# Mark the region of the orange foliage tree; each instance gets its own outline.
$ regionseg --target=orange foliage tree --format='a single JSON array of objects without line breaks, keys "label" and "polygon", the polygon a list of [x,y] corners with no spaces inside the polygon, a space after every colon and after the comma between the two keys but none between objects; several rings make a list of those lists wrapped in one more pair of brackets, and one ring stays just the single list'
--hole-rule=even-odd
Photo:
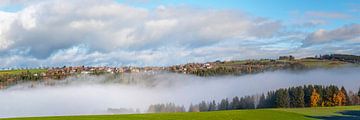
[{"label": "orange foliage tree", "polygon": [[345,105],[346,101],[346,97],[344,93],[342,91],[338,91],[336,95],[334,95],[333,101],[334,101],[336,106],[341,106]]},{"label": "orange foliage tree", "polygon": [[310,102],[311,107],[317,107],[320,97],[320,95],[316,92],[316,88],[315,90],[314,88],[311,94],[310,100],[311,104]]}]

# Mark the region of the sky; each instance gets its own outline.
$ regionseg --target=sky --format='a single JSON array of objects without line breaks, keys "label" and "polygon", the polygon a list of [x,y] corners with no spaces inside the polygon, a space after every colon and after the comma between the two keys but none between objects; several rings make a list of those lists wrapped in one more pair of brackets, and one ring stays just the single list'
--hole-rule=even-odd
[{"label": "sky", "polygon": [[0,0],[0,69],[9,68],[60,66],[76,66],[80,65],[91,66],[163,66],[193,62],[203,62],[221,60],[233,60],[271,58],[276,58],[281,55],[293,55],[297,57],[303,57],[335,53],[360,55],[360,0],[354,0],[300,0],[200,0],[71,0]]}]

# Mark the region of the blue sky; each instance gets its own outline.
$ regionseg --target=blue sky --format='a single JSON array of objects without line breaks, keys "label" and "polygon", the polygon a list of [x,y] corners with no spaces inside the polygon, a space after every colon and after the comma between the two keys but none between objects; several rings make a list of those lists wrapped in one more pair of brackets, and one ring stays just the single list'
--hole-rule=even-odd
[{"label": "blue sky", "polygon": [[5,62],[0,63],[0,68],[9,67],[81,65],[92,65],[96,66],[107,65],[111,66],[132,65],[138,66],[169,65],[191,62],[202,62],[220,60],[270,58],[275,58],[279,55],[286,55],[291,54],[297,57],[304,57],[319,54],[337,53],[352,54],[360,54],[360,24],[360,2],[356,0],[341,0],[335,1],[321,0],[208,0],[88,0],[2,0],[0,4],[0,60]]},{"label": "blue sky", "polygon": [[260,16],[273,19],[285,21],[293,20],[294,15],[317,11],[326,12],[333,12],[347,14],[356,17],[356,19],[346,20],[331,20],[334,24],[322,27],[328,28],[334,28],[345,24],[352,23],[356,23],[359,19],[360,15],[358,10],[360,9],[360,1],[358,0],[322,0],[148,0],[150,1],[142,0],[137,1],[123,0],[116,0],[120,3],[130,4],[131,5],[151,9],[155,8],[160,5],[168,5],[173,6],[182,5],[202,8],[219,9],[230,9],[243,11],[253,15]]},{"label": "blue sky", "polygon": [[[186,6],[197,7],[207,9],[229,9],[238,10],[249,13],[255,15],[278,20],[287,21],[292,20],[295,15],[313,11],[329,12],[333,12],[347,14],[356,18],[348,20],[331,20],[333,24],[326,26],[321,26],[327,28],[334,28],[346,24],[351,23],[355,23],[359,20],[360,14],[359,15],[360,4],[359,0],[337,0],[339,1],[331,0],[333,1],[325,0],[132,0],[116,0],[117,2],[143,8],[152,9],[156,8],[160,5],[173,6],[177,6],[182,5]],[[1,10],[12,12],[18,11],[24,8],[24,5],[18,3],[14,4],[11,4],[1,7]]]}]

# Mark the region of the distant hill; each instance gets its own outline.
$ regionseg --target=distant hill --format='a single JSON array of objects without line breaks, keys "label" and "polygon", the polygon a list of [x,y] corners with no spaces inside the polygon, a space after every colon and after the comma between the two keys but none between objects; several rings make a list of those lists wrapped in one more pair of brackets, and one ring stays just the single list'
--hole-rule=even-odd
[{"label": "distant hill", "polygon": [[360,56],[355,55],[341,54],[331,54],[327,55],[324,55],[320,56],[319,60],[320,59],[335,60],[343,61],[353,63],[360,63]]},{"label": "distant hill", "polygon": [[199,76],[207,76],[230,75],[240,75],[251,74],[268,71],[281,70],[304,70],[316,68],[330,68],[339,67],[350,64],[360,64],[360,56],[353,55],[339,54],[332,54],[328,55],[323,55],[312,57],[297,59],[293,55],[285,56],[280,56],[279,59],[270,59],[248,60],[217,61],[213,62],[199,63],[190,63],[184,64],[165,67],[96,67],[74,66],[68,66],[44,69],[0,70],[0,89],[2,89],[20,82],[33,81],[52,79],[59,80],[65,79],[67,77],[80,74],[98,75],[107,74],[113,74],[115,75],[124,73],[143,72],[148,72],[167,71],[185,74],[191,74]]},{"label": "distant hill", "polygon": [[239,75],[250,74],[268,71],[281,70],[304,70],[318,68],[331,68],[344,66],[350,64],[357,63],[353,60],[347,59],[346,60],[342,59],[323,59],[317,58],[311,57],[313,58],[296,59],[292,55],[288,56],[280,56],[279,59],[271,59],[249,60],[243,60],[225,61],[221,61],[202,63],[190,63],[181,65],[177,65],[168,67],[169,71],[188,74],[192,74],[200,76],[206,76],[227,75]]}]

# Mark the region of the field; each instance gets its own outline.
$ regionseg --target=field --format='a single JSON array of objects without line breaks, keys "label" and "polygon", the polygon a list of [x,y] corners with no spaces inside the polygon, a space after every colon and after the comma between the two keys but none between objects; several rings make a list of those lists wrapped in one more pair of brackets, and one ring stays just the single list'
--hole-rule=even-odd
[{"label": "field", "polygon": [[343,65],[350,64],[345,62],[339,61],[325,60],[309,59],[298,59],[300,60],[296,60],[296,61],[301,63],[308,67],[320,67],[324,68],[339,67]]},{"label": "field", "polygon": [[[350,64],[350,63],[339,61],[328,60],[310,59],[298,59],[294,60],[275,60],[278,62],[285,62],[292,63],[297,62],[302,64],[306,66],[307,67],[316,67],[325,68],[338,67],[343,65]],[[232,61],[227,63],[221,64],[219,65],[224,66],[235,66],[242,65],[248,62],[254,62],[267,63],[271,63],[271,60],[241,60],[239,61]]]},{"label": "field", "polygon": [[48,70],[44,69],[31,69],[27,70],[0,70],[0,75],[5,74],[21,74],[19,73],[30,71],[28,72],[35,73],[45,72]]},{"label": "field", "polygon": [[220,111],[211,112],[183,113],[168,113],[146,114],[119,115],[99,115],[77,116],[68,116],[46,117],[22,118],[3,119],[6,120],[152,120],[156,119],[163,120],[163,119],[170,120],[190,120],[188,119],[197,120],[224,120],[222,119],[231,120],[239,120],[237,119],[246,120],[293,120],[330,119],[337,119],[356,120],[360,119],[360,106],[347,106],[345,107],[334,107],[312,108],[304,108],[282,109],[269,109],[247,110],[242,110]]}]

